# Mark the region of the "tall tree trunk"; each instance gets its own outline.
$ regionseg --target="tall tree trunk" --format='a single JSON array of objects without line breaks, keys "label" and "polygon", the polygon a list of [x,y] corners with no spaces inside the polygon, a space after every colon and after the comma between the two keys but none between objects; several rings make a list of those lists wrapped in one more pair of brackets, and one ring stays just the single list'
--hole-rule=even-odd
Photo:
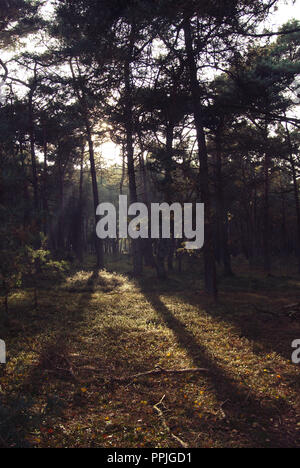
[{"label": "tall tree trunk", "polygon": [[224,267],[224,272],[225,276],[233,276],[231,264],[231,258],[228,245],[228,219],[227,210],[225,209],[224,198],[223,182],[222,171],[222,161],[221,138],[221,128],[217,129],[216,142],[216,171],[217,193],[217,213],[219,229],[221,244],[221,257],[223,261]]},{"label": "tall tree trunk", "polygon": [[216,298],[218,293],[217,286],[216,268],[213,241],[213,234],[211,218],[211,206],[209,184],[208,156],[203,121],[203,116],[201,102],[201,91],[197,76],[197,69],[194,52],[190,18],[186,15],[183,24],[185,39],[185,44],[187,56],[187,62],[190,79],[190,84],[193,101],[193,105],[194,117],[197,135],[200,171],[200,188],[201,200],[205,205],[205,243],[203,251],[204,253],[205,275],[205,286],[206,292]]},{"label": "tall tree trunk", "polygon": [[290,132],[287,123],[286,126],[286,132],[290,155],[290,162],[292,171],[293,183],[294,194],[296,211],[297,221],[297,249],[298,267],[298,271],[300,274],[300,209],[299,190],[298,185],[296,168],[294,159],[293,150]]},{"label": "tall tree trunk", "polygon": [[58,162],[59,184],[59,211],[58,224],[57,243],[58,247],[62,254],[63,251],[64,253],[65,245],[65,240],[64,217],[65,208],[64,199],[64,172],[62,166],[61,160],[61,156],[59,153],[58,158]]},{"label": "tall tree trunk", "polygon": [[83,263],[83,173],[84,151],[84,144],[81,151],[80,174],[78,203],[77,214],[74,227],[75,233],[76,254],[79,262]]},{"label": "tall tree trunk", "polygon": [[[98,217],[96,213],[99,203],[99,194],[96,169],[95,160],[94,146],[92,138],[92,127],[90,122],[89,115],[88,106],[86,100],[86,95],[85,90],[83,86],[78,84],[77,81],[72,61],[71,58],[69,62],[71,71],[74,84],[74,89],[77,96],[79,102],[81,103],[85,121],[86,133],[89,151],[90,169],[91,173],[93,196],[94,209],[95,223],[95,229],[94,234],[96,257],[97,268],[101,269],[104,268],[104,257],[103,240],[98,238],[96,232],[96,228],[98,221]],[[81,73],[79,64],[76,58],[76,63],[79,75],[81,79]]]},{"label": "tall tree trunk", "polygon": [[[167,155],[165,167],[166,173],[165,187],[166,189],[166,203],[171,204],[173,200],[173,192],[172,161],[173,155],[174,133],[174,129],[175,127],[173,122],[170,117],[166,127],[166,151]],[[169,272],[174,270],[173,260],[174,262],[175,246],[174,231],[172,228],[171,233],[171,238],[169,241],[169,247],[167,259],[168,267]]]},{"label": "tall tree trunk", "polygon": [[29,126],[30,148],[31,157],[32,171],[32,180],[34,196],[34,204],[35,216],[37,221],[39,225],[39,205],[38,184],[37,165],[36,161],[35,144],[35,128],[34,119],[33,100],[33,96],[34,90],[32,89],[29,96]]},{"label": "tall tree trunk", "polygon": [[[139,170],[140,174],[141,184],[143,188],[143,193],[142,198],[144,202],[148,208],[149,212],[151,208],[150,203],[150,198],[148,178],[147,170],[145,162],[144,157],[145,150],[142,138],[142,133],[140,129],[138,129],[139,147],[140,145],[141,153],[139,156]],[[153,246],[153,241],[150,236],[148,239],[142,239],[142,253],[145,265],[145,266],[155,268],[155,260],[153,250],[154,244]],[[151,228],[151,221],[149,218],[148,224],[149,232]]]},{"label": "tall tree trunk", "polygon": [[[131,63],[133,58],[134,40],[135,34],[133,25],[131,28],[129,47],[125,61],[124,68],[125,96],[125,113],[126,145],[127,158],[129,183],[130,201],[131,204],[138,202],[137,191],[134,158],[133,133],[133,100],[132,95],[131,72]],[[141,239],[133,239],[132,242],[133,266],[133,272],[135,276],[141,276],[143,269],[143,261],[141,247]]]},{"label": "tall tree trunk", "polygon": [[122,171],[120,183],[120,187],[119,189],[120,195],[123,195],[124,185],[125,178],[126,162],[125,148],[123,146],[122,155]]},{"label": "tall tree trunk", "polygon": [[[281,170],[279,175],[280,179],[280,183],[281,201],[282,208],[281,211],[282,216],[281,227],[281,252],[282,256],[286,256],[288,253],[287,229],[286,208],[286,200],[282,178],[282,172]],[[299,263],[299,272],[300,270],[300,261]]]},{"label": "tall tree trunk", "polygon": [[166,170],[165,179],[165,189],[166,197],[165,201],[168,203],[172,202],[173,195],[172,186],[173,181],[172,178],[172,160],[173,154],[174,132],[174,125],[172,122],[168,122],[166,128],[166,149],[165,172]]},{"label": "tall tree trunk", "polygon": [[253,203],[250,209],[250,218],[249,222],[250,230],[250,255],[249,262],[251,269],[254,265],[256,256],[257,256],[258,245],[257,244],[258,233],[257,212],[257,185],[255,168],[253,164],[251,164],[250,167],[253,182],[254,186],[253,195]]},{"label": "tall tree trunk", "polygon": [[26,166],[25,164],[25,160],[26,156],[24,155],[23,140],[24,136],[22,135],[21,134],[19,143],[20,145],[20,153],[22,165],[23,177],[24,178],[23,185],[24,208],[23,221],[23,226],[25,230],[28,225],[28,221],[30,220],[30,210],[31,212],[30,203],[30,199],[28,191],[27,174]]},{"label": "tall tree trunk", "polygon": [[48,204],[47,193],[47,169],[48,171],[47,164],[48,166],[47,159],[47,142],[46,133],[46,129],[44,126],[43,131],[43,144],[44,158],[43,179],[42,199],[43,207],[43,225],[44,233],[45,235],[49,234],[48,231],[49,208]]},{"label": "tall tree trunk", "polygon": [[264,271],[268,274],[270,274],[271,270],[270,243],[270,216],[269,195],[270,183],[269,176],[270,158],[268,150],[265,155],[265,162],[264,169],[265,173],[264,182],[264,222],[263,235],[264,267]]},{"label": "tall tree trunk", "polygon": [[[143,188],[143,201],[150,211],[150,205],[149,201],[150,199],[148,191],[148,184],[147,175],[144,158],[143,151],[143,146],[140,141],[142,152],[139,158],[139,168],[141,181]],[[155,267],[155,261],[153,253],[153,243],[151,238],[146,239],[142,239],[142,253],[145,264],[145,266],[150,267]],[[151,224],[150,219],[148,225],[150,232]]]},{"label": "tall tree trunk", "polygon": [[[94,151],[94,147],[92,138],[91,129],[89,122],[87,120],[86,126],[87,132],[87,136],[89,151],[90,166],[92,182],[93,196],[94,205],[95,221],[95,227],[98,222],[98,217],[96,213],[99,203],[99,195],[97,179],[95,160]],[[103,240],[98,238],[96,231],[94,232],[97,267],[100,269],[104,268],[104,259]]]},{"label": "tall tree trunk", "polygon": [[300,275],[300,210],[299,191],[297,177],[294,158],[293,159],[293,155],[291,155],[290,161],[292,170],[293,184],[296,210],[297,222],[297,247],[298,267],[298,271]]}]

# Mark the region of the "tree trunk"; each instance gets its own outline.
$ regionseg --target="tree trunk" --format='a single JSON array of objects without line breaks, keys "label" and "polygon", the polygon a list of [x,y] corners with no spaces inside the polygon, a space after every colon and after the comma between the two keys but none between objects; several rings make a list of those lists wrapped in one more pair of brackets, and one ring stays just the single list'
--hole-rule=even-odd
[{"label": "tree trunk", "polygon": [[189,17],[185,17],[183,25],[185,38],[185,42],[187,57],[187,62],[190,78],[191,93],[193,100],[193,107],[198,146],[200,170],[199,176],[201,200],[205,205],[205,243],[203,251],[204,253],[205,275],[205,286],[206,292],[216,298],[218,293],[217,286],[216,268],[213,241],[213,233],[211,219],[210,192],[209,187],[208,157],[201,104],[201,91],[197,76],[197,69],[194,52],[191,26]]},{"label": "tree trunk", "polygon": [[[92,139],[91,129],[88,121],[86,125],[87,127],[87,135],[89,151],[90,166],[92,182],[93,196],[94,205],[95,221],[95,227],[98,222],[98,217],[96,213],[99,203],[99,195],[97,179],[95,162],[94,151],[94,147]],[[103,244],[103,240],[98,238],[95,231],[94,235],[95,239],[95,245],[97,264],[97,268],[101,269],[104,268],[104,257]]]},{"label": "tree trunk", "polygon": [[220,251],[224,266],[224,276],[233,276],[231,264],[231,257],[229,252],[228,241],[228,217],[224,202],[223,178],[222,175],[222,164],[221,141],[221,128],[217,130],[216,141],[216,172],[217,194],[217,222],[219,226],[219,234],[221,243],[221,247]]},{"label": "tree trunk", "polygon": [[270,217],[269,194],[269,174],[270,158],[268,152],[265,155],[265,165],[264,198],[264,227],[263,231],[264,259],[264,271],[268,274],[270,274],[271,270],[270,246]]},{"label": "tree trunk", "polygon": [[123,195],[124,185],[125,178],[126,160],[125,150],[123,147],[122,156],[122,173],[120,183],[120,190],[119,188],[120,195]]},{"label": "tree trunk", "polygon": [[298,271],[300,275],[300,210],[299,191],[297,179],[297,176],[294,159],[292,154],[291,153],[290,163],[291,163],[293,182],[294,194],[296,210],[297,222],[297,249],[298,267]]},{"label": "tree trunk", "polygon": [[[144,158],[143,151],[139,158],[139,166],[141,181],[143,188],[143,201],[150,211],[150,206],[149,199],[150,201],[148,190],[148,184],[147,175]],[[142,253],[145,265],[145,266],[150,267],[155,267],[155,261],[153,253],[153,243],[151,238],[147,239],[142,239]],[[151,223],[149,219],[149,233],[150,231]],[[142,143],[140,147],[142,148]]]},{"label": "tree trunk", "polygon": [[48,233],[48,229],[49,209],[47,195],[47,147],[46,130],[44,126],[43,133],[43,140],[44,160],[43,181],[42,199],[43,207],[43,226],[44,234],[47,235]]},{"label": "tree trunk", "polygon": [[30,146],[31,159],[32,169],[32,179],[34,198],[34,206],[35,216],[39,225],[39,205],[38,184],[37,167],[35,149],[35,129],[34,122],[33,99],[33,94],[34,90],[31,90],[29,97],[29,122],[30,130],[29,128]]},{"label": "tree trunk", "polygon": [[[96,168],[95,161],[94,146],[92,138],[92,129],[91,124],[89,118],[88,106],[86,100],[85,90],[82,85],[78,85],[73,67],[72,58],[69,62],[71,71],[74,84],[74,89],[77,96],[78,100],[81,104],[85,120],[86,134],[88,143],[89,153],[90,167],[92,183],[93,197],[94,206],[95,226],[94,236],[95,244],[96,260],[97,268],[100,269],[104,268],[104,259],[103,240],[98,238],[96,232],[96,228],[98,221],[98,217],[96,213],[99,203],[99,193],[98,188]],[[76,58],[76,62],[79,75],[81,78],[81,73],[79,64]]]},{"label": "tree trunk", "polygon": [[168,239],[158,239],[156,245],[156,253],[155,264],[158,278],[164,280],[168,277],[167,276],[165,265],[165,260],[168,254],[169,247],[168,243]]},{"label": "tree trunk", "polygon": [[62,155],[58,154],[58,161],[59,183],[59,208],[58,225],[57,240],[57,244],[59,249],[63,254],[65,247],[65,240],[64,217],[64,213],[65,209],[64,202],[64,175],[61,160],[61,156]]},{"label": "tree trunk", "polygon": [[24,229],[26,229],[28,225],[28,223],[30,219],[30,212],[31,210],[30,205],[31,207],[30,199],[28,191],[27,174],[25,163],[25,161],[26,155],[24,155],[23,144],[23,135],[21,135],[19,145],[20,143],[20,152],[22,164],[23,176],[24,179],[23,184],[24,209],[23,218],[23,225]]},{"label": "tree trunk", "polygon": [[[125,97],[125,114],[126,146],[128,169],[130,200],[131,204],[138,202],[137,191],[134,158],[133,135],[133,102],[132,95],[131,72],[131,64],[133,56],[134,42],[134,26],[131,27],[129,48],[125,62],[124,67]],[[143,261],[141,249],[141,239],[133,239],[132,242],[133,266],[133,272],[135,276],[141,276],[143,269]]]},{"label": "tree trunk", "polygon": [[297,222],[297,249],[298,267],[298,271],[300,275],[300,209],[299,190],[298,185],[296,168],[294,159],[293,154],[292,144],[290,134],[288,127],[288,125],[286,125],[286,131],[290,154],[290,162],[292,171],[293,183],[294,194],[296,210]]},{"label": "tree trunk", "polygon": [[76,254],[79,262],[83,263],[83,172],[84,150],[84,145],[82,148],[80,168],[79,192],[78,203],[77,214],[74,225],[75,235],[75,244]]},{"label": "tree trunk", "polygon": [[[165,180],[165,200],[168,204],[172,203],[174,194],[173,189],[172,166],[173,151],[174,137],[174,124],[170,117],[166,127],[166,150],[167,156],[165,166],[166,175]],[[168,270],[173,272],[174,268],[173,263],[175,251],[175,247],[174,230],[172,225],[171,234],[171,238],[168,243],[169,244],[168,259]]]},{"label": "tree trunk", "polygon": [[[280,171],[280,181],[281,203],[281,212],[282,216],[281,225],[281,254],[284,258],[288,253],[288,249],[287,232],[287,228],[286,207],[287,205],[284,190],[282,178],[282,171]],[[299,272],[300,270],[300,260],[299,262]],[[300,228],[299,231],[300,233]]]},{"label": "tree trunk", "polygon": [[166,128],[166,151],[167,155],[165,163],[165,169],[166,173],[165,178],[165,189],[166,197],[165,201],[170,204],[173,200],[173,196],[172,185],[173,181],[172,176],[172,161],[173,153],[174,131],[174,125],[172,122],[168,122]]}]

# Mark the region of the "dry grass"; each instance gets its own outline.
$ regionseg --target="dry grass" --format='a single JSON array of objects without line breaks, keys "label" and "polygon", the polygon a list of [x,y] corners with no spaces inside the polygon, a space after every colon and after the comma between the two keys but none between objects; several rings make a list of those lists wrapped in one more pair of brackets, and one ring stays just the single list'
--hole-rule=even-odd
[{"label": "dry grass", "polygon": [[[299,300],[300,287],[297,278],[265,279],[257,274],[224,281],[219,304],[213,304],[201,291],[201,282],[194,279],[195,275],[173,276],[164,283],[158,282],[149,271],[140,283],[125,276],[126,266],[116,264],[112,267],[124,274],[102,271],[98,275],[88,269],[75,273],[53,290],[39,290],[39,310],[35,313],[30,306],[30,293],[24,290],[13,296],[12,325],[4,331],[9,361],[0,378],[0,401],[14,428],[0,423],[1,442],[8,446],[63,447],[177,447],[177,443],[164,428],[153,407],[165,395],[164,414],[171,431],[192,447],[298,447],[300,442],[300,369],[291,363],[291,342],[300,336],[300,324],[280,314],[283,305]],[[153,369],[157,365],[170,369],[181,369],[187,367],[205,367],[210,371],[201,374],[143,377],[125,384],[111,383],[110,377],[131,375]],[[17,408],[20,401],[25,401],[20,410],[12,411]],[[267,312],[278,313],[278,319]]]}]

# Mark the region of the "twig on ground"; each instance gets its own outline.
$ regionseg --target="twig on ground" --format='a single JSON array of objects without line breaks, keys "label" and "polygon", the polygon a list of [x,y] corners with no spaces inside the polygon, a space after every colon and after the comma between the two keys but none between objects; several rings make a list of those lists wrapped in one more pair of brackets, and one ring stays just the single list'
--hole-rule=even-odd
[{"label": "twig on ground", "polygon": [[167,424],[163,412],[159,407],[163,402],[166,396],[165,394],[160,401],[155,405],[153,407],[154,409],[158,414],[164,428],[170,435],[173,439],[177,441],[183,448],[189,448],[188,444],[186,443],[177,436],[171,432],[171,430]]},{"label": "twig on ground", "polygon": [[224,401],[220,406],[220,411],[224,420],[225,419],[227,418],[226,414],[224,410],[224,406],[231,401],[228,399]]},{"label": "twig on ground", "polygon": [[156,376],[164,374],[184,374],[193,373],[208,372],[208,369],[202,368],[198,368],[174,369],[175,370],[169,369],[165,369],[159,366],[158,366],[153,370],[142,373],[136,374],[131,376],[123,377],[113,377],[112,376],[111,381],[116,382],[127,382],[141,377],[150,376]]},{"label": "twig on ground", "polygon": [[[150,371],[144,372],[129,376],[121,377],[110,377],[109,382],[110,384],[117,383],[130,383],[136,379],[143,377],[165,375],[182,375],[190,373],[208,372],[208,369],[202,368],[171,369],[165,369],[159,366],[156,367],[156,368]],[[64,359],[68,366],[67,368],[62,368],[57,366],[53,369],[47,371],[54,372],[58,371],[68,373],[75,381],[80,382],[84,382],[79,377],[75,375],[72,363],[64,356],[59,355],[60,358]],[[82,370],[86,370],[97,373],[101,373],[101,370],[91,367],[82,367],[75,366],[78,371]]]}]

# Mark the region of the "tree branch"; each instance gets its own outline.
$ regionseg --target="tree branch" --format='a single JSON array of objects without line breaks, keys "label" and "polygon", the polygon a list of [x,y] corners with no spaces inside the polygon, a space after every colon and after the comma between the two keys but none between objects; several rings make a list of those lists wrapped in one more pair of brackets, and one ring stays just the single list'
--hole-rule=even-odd
[{"label": "tree branch", "polygon": [[251,33],[238,33],[241,35],[247,37],[259,38],[277,36],[286,35],[296,33],[300,33],[300,28],[296,28],[296,29],[284,31],[276,32],[263,33],[259,34]]},{"label": "tree branch", "polygon": [[4,80],[5,82],[8,76],[8,69],[5,63],[0,59],[0,64],[4,70],[3,82]]}]

